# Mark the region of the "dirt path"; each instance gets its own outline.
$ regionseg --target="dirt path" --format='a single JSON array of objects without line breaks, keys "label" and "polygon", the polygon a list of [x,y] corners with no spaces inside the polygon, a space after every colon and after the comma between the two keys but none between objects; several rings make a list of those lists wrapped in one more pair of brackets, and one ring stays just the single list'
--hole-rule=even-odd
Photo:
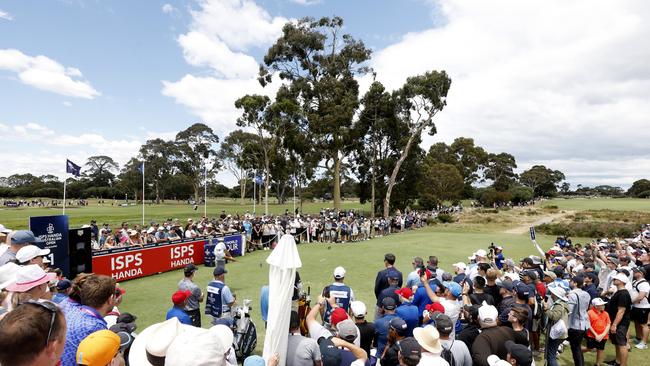
[{"label": "dirt path", "polygon": [[544,224],[549,223],[557,219],[560,219],[566,216],[570,215],[574,213],[573,211],[565,211],[561,213],[549,214],[539,218],[535,221],[506,230],[504,233],[511,234],[523,234],[529,232],[529,228],[532,226],[536,226]]}]

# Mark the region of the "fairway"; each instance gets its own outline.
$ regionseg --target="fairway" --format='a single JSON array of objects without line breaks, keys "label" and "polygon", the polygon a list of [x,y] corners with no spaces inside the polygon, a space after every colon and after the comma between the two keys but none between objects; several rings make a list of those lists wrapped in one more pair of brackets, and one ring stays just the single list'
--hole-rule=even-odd
[{"label": "fairway", "polygon": [[581,211],[586,210],[598,210],[602,209],[632,211],[650,211],[650,199],[624,198],[573,198],[571,199],[556,199],[541,201],[537,206],[544,206],[555,205],[561,210]]}]

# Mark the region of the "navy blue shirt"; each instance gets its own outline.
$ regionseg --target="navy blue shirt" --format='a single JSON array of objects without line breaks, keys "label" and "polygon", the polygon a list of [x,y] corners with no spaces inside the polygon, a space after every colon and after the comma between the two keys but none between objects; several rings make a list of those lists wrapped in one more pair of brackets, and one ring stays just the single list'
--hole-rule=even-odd
[{"label": "navy blue shirt", "polygon": [[375,321],[375,329],[377,344],[377,355],[381,355],[386,345],[389,331],[389,324],[391,319],[398,316],[394,314],[387,314],[382,317],[376,320]]},{"label": "navy blue shirt", "polygon": [[406,337],[413,337],[413,329],[418,326],[420,313],[418,311],[418,307],[412,304],[413,303],[403,302],[396,310],[396,315],[406,322],[407,326],[407,332]]},{"label": "navy blue shirt", "polygon": [[377,299],[379,299],[381,291],[389,286],[388,282],[388,278],[389,274],[398,278],[398,282],[397,286],[402,288],[403,281],[403,277],[400,271],[393,267],[390,267],[378,272],[376,278],[374,292]]},{"label": "navy blue shirt", "polygon": [[380,307],[382,306],[382,300],[387,297],[391,297],[395,300],[396,304],[399,304],[399,296],[394,292],[400,288],[395,286],[391,286],[382,290],[379,295],[377,299],[377,306]]}]

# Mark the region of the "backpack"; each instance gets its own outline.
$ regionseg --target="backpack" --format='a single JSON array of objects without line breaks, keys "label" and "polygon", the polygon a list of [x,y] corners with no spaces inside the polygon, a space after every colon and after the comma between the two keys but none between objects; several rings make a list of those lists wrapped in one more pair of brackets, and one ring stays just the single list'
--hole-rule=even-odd
[{"label": "backpack", "polygon": [[[646,283],[648,282],[644,279],[642,279],[637,282],[638,281],[634,281],[637,283],[634,286],[635,291],[638,293],[640,292],[638,286],[639,288],[639,284],[646,282]],[[645,296],[646,298],[650,300],[650,291],[648,291]]]},{"label": "backpack", "polygon": [[322,337],[318,339],[318,343],[321,354],[322,364],[324,366],[339,366],[341,362],[341,355],[339,349],[335,346],[330,337],[328,338]]},{"label": "backpack", "polygon": [[442,352],[440,356],[441,357],[446,361],[448,362],[450,366],[456,366],[456,363],[453,354],[451,350],[455,341],[454,339],[451,344],[450,343],[449,348],[446,348],[443,344],[442,348],[443,348]]}]

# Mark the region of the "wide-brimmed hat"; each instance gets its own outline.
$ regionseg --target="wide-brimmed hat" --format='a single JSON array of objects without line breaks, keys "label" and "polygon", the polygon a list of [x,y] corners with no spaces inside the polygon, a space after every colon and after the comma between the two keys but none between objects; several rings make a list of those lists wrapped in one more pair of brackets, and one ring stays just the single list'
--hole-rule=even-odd
[{"label": "wide-brimmed hat", "polygon": [[415,328],[413,331],[414,338],[416,339],[422,348],[429,352],[436,354],[440,354],[442,351],[442,347],[440,342],[440,338],[438,330],[432,325],[428,325],[420,328]]},{"label": "wide-brimmed hat", "polygon": [[16,281],[16,273],[21,267],[13,262],[9,262],[4,265],[0,266],[0,291]]},{"label": "wide-brimmed hat", "polygon": [[[188,325],[180,324],[178,318],[174,317],[163,322],[154,324],[144,329],[134,340],[129,353],[129,362],[131,365],[146,366],[152,366],[155,364],[166,364],[166,358],[170,346],[177,337],[183,333],[200,331],[200,328],[195,327]],[[185,352],[182,357],[188,357],[189,353]]]},{"label": "wide-brimmed hat", "polygon": [[7,290],[13,292],[25,292],[37,286],[53,280],[56,278],[56,273],[46,273],[39,265],[33,264],[20,267],[15,274],[15,282],[6,287]]},{"label": "wide-brimmed hat", "polygon": [[175,338],[167,350],[167,356],[165,360],[165,365],[174,366],[200,366],[227,365],[226,360],[226,355],[233,342],[233,335],[231,329],[224,325],[216,325],[209,329],[196,328],[192,331],[182,333]]},{"label": "wide-brimmed hat", "polygon": [[560,299],[564,301],[568,301],[568,299],[566,297],[566,290],[559,286],[551,286],[547,288],[551,293]]}]

